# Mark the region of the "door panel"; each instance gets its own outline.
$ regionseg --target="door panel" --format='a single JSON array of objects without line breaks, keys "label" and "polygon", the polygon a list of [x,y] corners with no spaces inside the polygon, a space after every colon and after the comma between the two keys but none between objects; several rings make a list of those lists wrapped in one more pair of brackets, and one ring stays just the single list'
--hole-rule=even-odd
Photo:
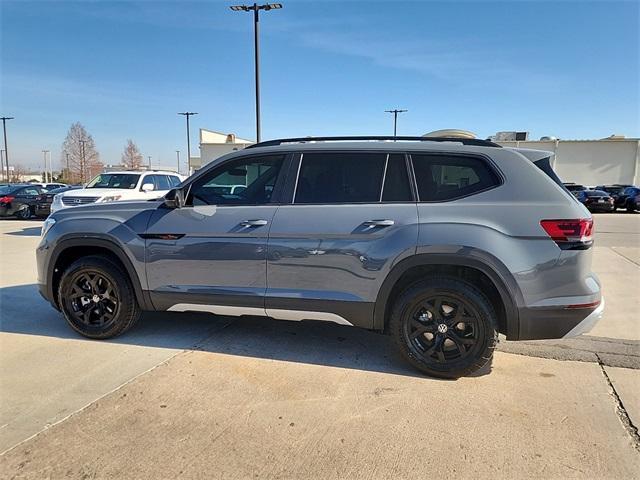
[{"label": "door panel", "polygon": [[[160,309],[166,309],[180,303],[228,305],[240,305],[263,307],[263,298],[266,287],[266,257],[267,235],[277,206],[198,206],[176,209],[158,209],[153,216],[147,231],[146,256],[148,286],[155,306]],[[264,220],[256,225],[245,224],[249,220]]]},{"label": "door panel", "polygon": [[[373,323],[373,306],[379,289],[385,277],[396,262],[415,252],[417,236],[417,208],[415,203],[399,204],[302,205],[281,206],[276,213],[269,235],[268,258],[267,262],[268,282],[265,305],[268,313],[270,309],[318,312],[331,312],[358,326],[371,327]],[[369,223],[374,220],[383,222]]]}]

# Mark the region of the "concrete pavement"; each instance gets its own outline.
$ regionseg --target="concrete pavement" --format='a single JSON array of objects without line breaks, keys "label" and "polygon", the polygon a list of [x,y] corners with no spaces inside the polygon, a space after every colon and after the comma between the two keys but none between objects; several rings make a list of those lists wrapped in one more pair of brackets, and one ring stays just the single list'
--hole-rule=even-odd
[{"label": "concrete pavement", "polygon": [[0,248],[4,254],[0,270],[0,451],[17,446],[0,458],[0,476],[24,478],[184,477],[193,478],[416,478],[431,475],[483,478],[632,478],[640,470],[638,437],[640,370],[613,367],[620,358],[633,367],[638,351],[637,297],[627,286],[636,282],[640,266],[632,260],[639,250],[640,215],[598,215],[594,267],[604,282],[608,308],[602,331],[554,346],[539,342],[503,342],[501,349],[526,347],[516,353],[582,361],[559,361],[497,352],[492,371],[451,383],[422,377],[398,359],[385,336],[333,324],[281,322],[247,318],[233,320],[193,315],[147,315],[129,334],[108,342],[92,342],[75,335],[36,292],[33,251],[38,240],[39,222],[0,221]]}]

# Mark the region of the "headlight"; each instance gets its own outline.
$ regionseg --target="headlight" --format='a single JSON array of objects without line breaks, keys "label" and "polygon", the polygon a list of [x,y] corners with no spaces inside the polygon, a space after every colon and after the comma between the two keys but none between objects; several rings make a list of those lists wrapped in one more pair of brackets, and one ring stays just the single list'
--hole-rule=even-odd
[{"label": "headlight", "polygon": [[121,195],[113,195],[111,196],[106,196],[99,200],[97,201],[101,203],[107,202],[110,202],[119,200],[121,197]]},{"label": "headlight", "polygon": [[44,222],[41,231],[41,236],[44,237],[50,229],[56,222],[56,220],[50,217],[48,217]]}]

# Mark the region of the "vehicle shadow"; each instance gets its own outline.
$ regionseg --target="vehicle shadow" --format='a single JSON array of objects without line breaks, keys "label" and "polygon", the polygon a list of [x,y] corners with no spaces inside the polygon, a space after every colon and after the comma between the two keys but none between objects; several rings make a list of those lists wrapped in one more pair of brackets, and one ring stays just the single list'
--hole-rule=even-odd
[{"label": "vehicle shadow", "polygon": [[[216,353],[371,371],[422,378],[427,378],[404,361],[394,349],[389,336],[357,328],[325,322],[291,322],[259,317],[225,317],[196,313],[146,312],[135,327],[120,337],[106,341],[110,343],[162,348],[189,349]],[[54,309],[39,295],[36,284],[0,287],[0,331],[12,334],[34,335],[81,341],[91,341],[74,332],[66,323],[59,312]],[[490,373],[491,364],[473,375],[480,376]]]},{"label": "vehicle shadow", "polygon": [[5,234],[15,236],[40,236],[41,232],[41,228],[42,227],[39,226],[35,227],[29,227],[23,228],[20,230],[9,232],[4,232]]}]

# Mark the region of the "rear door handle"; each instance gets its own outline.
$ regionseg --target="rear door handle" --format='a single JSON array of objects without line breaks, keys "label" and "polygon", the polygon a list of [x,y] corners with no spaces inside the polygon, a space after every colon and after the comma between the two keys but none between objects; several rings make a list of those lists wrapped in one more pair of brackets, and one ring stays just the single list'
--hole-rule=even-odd
[{"label": "rear door handle", "polygon": [[369,220],[364,222],[365,225],[369,227],[384,227],[393,226],[395,222],[393,221],[395,220],[387,219],[380,219],[378,220]]},{"label": "rear door handle", "polygon": [[268,220],[259,219],[255,219],[253,220],[246,220],[241,222],[240,225],[244,226],[245,227],[251,227],[264,226],[268,224]]}]

